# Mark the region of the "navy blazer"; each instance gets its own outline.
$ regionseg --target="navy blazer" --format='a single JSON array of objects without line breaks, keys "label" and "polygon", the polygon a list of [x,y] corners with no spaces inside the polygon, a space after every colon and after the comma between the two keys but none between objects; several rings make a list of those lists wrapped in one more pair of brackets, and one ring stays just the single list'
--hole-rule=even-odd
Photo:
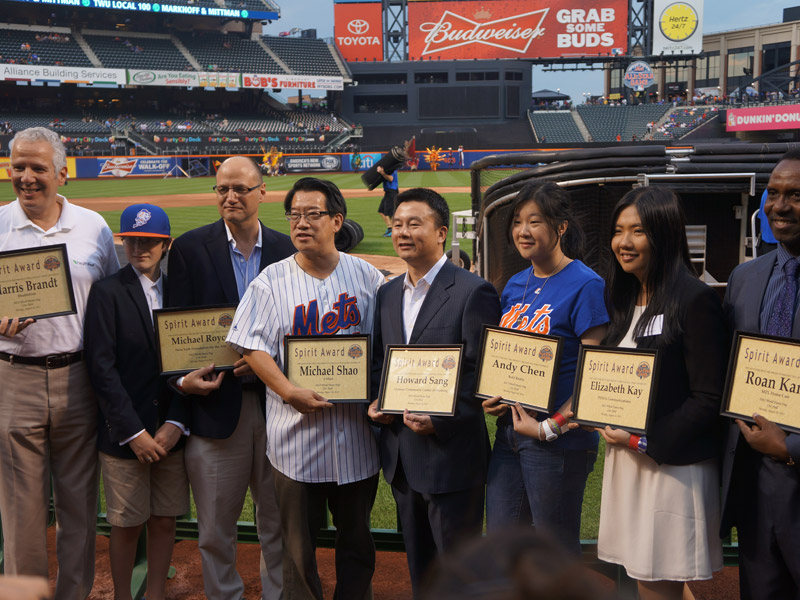
[{"label": "navy blazer", "polygon": [[[402,416],[396,416],[392,424],[380,426],[379,451],[385,478],[391,483],[394,479],[399,460],[411,489],[423,493],[447,493],[469,489],[485,482],[490,447],[481,402],[474,394],[476,370],[483,324],[497,325],[500,318],[500,304],[498,294],[492,285],[479,277],[447,261],[437,275],[421,307],[409,340],[410,344],[464,344],[464,348],[455,416],[432,416],[435,434],[419,436],[403,424]],[[373,390],[378,390],[385,345],[405,344],[402,316],[403,275],[380,288],[373,334]]]},{"label": "navy blazer", "polygon": [[680,332],[669,345],[662,335],[643,336],[637,340],[637,347],[644,349],[660,349],[661,355],[653,417],[647,435],[648,446],[647,454],[659,463],[679,465],[690,464],[717,457],[722,435],[719,411],[726,376],[729,351],[729,336],[726,321],[719,298],[714,289],[687,272],[671,291],[679,303],[679,322]]},{"label": "navy blazer", "polygon": [[[761,306],[767,285],[777,260],[777,251],[772,251],[758,258],[740,265],[730,275],[723,305],[731,327],[731,331],[739,330],[752,333],[760,333],[760,320]],[[723,516],[721,528],[722,534],[726,535],[735,523],[736,493],[729,495],[737,450],[742,435],[736,423],[731,423],[728,428],[723,458],[722,483]],[[789,433],[786,442],[789,453],[796,461],[800,454],[800,435]],[[800,309],[794,316],[792,337],[800,340]],[[783,470],[785,477],[793,477],[795,484],[800,476],[800,463],[793,469]],[[742,451],[755,454],[742,439]],[[781,482],[775,482],[779,487]]]},{"label": "navy blazer", "polygon": [[[170,307],[194,307],[225,304],[238,305],[239,297],[224,223],[222,218],[214,223],[187,232],[176,239],[171,247],[168,259],[168,293]],[[190,408],[188,426],[192,434],[218,439],[229,438],[238,424],[241,407],[241,379],[227,372],[219,389],[206,396],[192,396],[189,403]],[[294,254],[295,250],[289,236],[270,229],[261,224],[262,238],[260,269]],[[258,381],[257,385],[261,396],[265,397],[264,384]]]},{"label": "navy blazer", "polygon": [[153,326],[145,295],[138,277],[129,264],[118,272],[93,284],[88,298],[84,328],[84,348],[89,376],[99,405],[97,447],[102,452],[122,458],[137,458],[128,445],[120,446],[119,443],[144,429],[152,436],[167,419],[185,423],[185,407],[181,401],[171,402],[164,379],[160,374]]}]

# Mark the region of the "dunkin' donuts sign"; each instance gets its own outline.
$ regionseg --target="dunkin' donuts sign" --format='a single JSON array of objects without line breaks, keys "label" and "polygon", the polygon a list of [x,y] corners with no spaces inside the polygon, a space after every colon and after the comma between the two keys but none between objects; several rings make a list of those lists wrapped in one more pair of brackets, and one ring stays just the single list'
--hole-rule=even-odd
[{"label": "dunkin' donuts sign", "polygon": [[453,59],[535,58],[624,54],[627,50],[627,32],[628,4],[626,0],[603,0],[596,2],[569,0],[552,0],[548,2],[520,0],[501,1],[408,2],[409,58],[415,60],[436,58]]}]

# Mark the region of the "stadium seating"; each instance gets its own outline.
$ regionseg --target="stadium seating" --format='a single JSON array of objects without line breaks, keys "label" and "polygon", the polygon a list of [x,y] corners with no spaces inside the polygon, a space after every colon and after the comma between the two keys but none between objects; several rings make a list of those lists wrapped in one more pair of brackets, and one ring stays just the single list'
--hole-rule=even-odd
[{"label": "stadium seating", "polygon": [[179,38],[189,51],[193,55],[204,70],[227,72],[244,72],[278,74],[285,72],[263,48],[255,41],[234,35],[226,35],[218,33],[180,33]]},{"label": "stadium seating", "polygon": [[112,36],[83,34],[84,38],[104,66],[108,68],[146,69],[163,70],[194,70],[169,37],[142,37],[130,36],[125,34]]},{"label": "stadium seating", "polygon": [[641,104],[634,106],[578,105],[577,110],[594,142],[606,142],[615,141],[619,134],[621,141],[631,141],[634,135],[639,141],[647,136],[647,122],[657,122],[670,109],[672,105],[650,104]]},{"label": "stadium seating", "polygon": [[679,107],[672,110],[668,116],[668,120],[664,123],[662,127],[653,132],[653,140],[663,140],[678,139],[686,135],[704,123],[712,119],[718,115],[717,107],[699,106],[697,107]]},{"label": "stadium seating", "polygon": [[569,110],[563,110],[559,111],[530,111],[529,115],[539,142],[572,142],[581,143],[585,141]]},{"label": "stadium seating", "polygon": [[[46,65],[59,65],[85,67],[93,67],[92,63],[78,44],[69,34],[43,30],[25,30],[13,29],[0,25],[0,62],[6,63]],[[30,49],[22,49],[22,45],[29,45]]]},{"label": "stadium seating", "polygon": [[298,131],[321,132],[341,132],[349,128],[338,117],[334,117],[333,113],[304,111],[300,110],[280,112],[279,114],[284,118],[292,122],[296,126]]},{"label": "stadium seating", "polygon": [[334,76],[341,76],[342,74],[334,59],[328,46],[323,40],[317,39],[281,37],[266,36],[262,39],[270,49],[290,68],[292,72],[301,75]]},{"label": "stadium seating", "polygon": [[101,121],[90,119],[77,112],[68,112],[62,111],[57,113],[44,113],[38,112],[24,113],[16,112],[12,113],[6,112],[0,112],[0,121],[8,122],[16,132],[29,127],[41,126],[50,128],[59,133],[82,134],[91,134],[108,132]]}]

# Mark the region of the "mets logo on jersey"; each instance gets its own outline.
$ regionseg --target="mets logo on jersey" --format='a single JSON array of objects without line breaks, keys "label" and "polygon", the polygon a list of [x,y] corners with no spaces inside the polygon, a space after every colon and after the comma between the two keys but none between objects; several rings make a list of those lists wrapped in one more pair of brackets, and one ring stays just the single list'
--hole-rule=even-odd
[{"label": "mets logo on jersey", "polygon": [[221,327],[228,327],[232,324],[233,320],[232,316],[228,313],[223,313],[218,317],[218,322]]},{"label": "mets logo on jersey", "polygon": [[363,350],[360,344],[352,344],[348,350],[348,355],[350,358],[357,359],[363,356]]},{"label": "mets logo on jersey", "polygon": [[500,327],[525,331],[541,334],[549,334],[551,327],[551,319],[550,315],[553,311],[550,304],[544,304],[533,312],[530,316],[527,313],[531,305],[527,304],[517,303],[510,307],[508,311],[503,315],[500,321]]},{"label": "mets logo on jersey", "polygon": [[59,269],[61,265],[61,261],[55,256],[51,255],[46,257],[44,264],[45,269],[52,271]]},{"label": "mets logo on jersey", "polygon": [[357,325],[361,322],[361,316],[358,306],[356,297],[350,297],[347,293],[343,293],[338,296],[338,300],[332,304],[332,310],[320,315],[317,299],[312,300],[306,305],[297,305],[294,310],[292,327],[291,331],[292,335],[331,335]]},{"label": "mets logo on jersey", "polygon": [[651,369],[650,365],[646,362],[641,362],[638,366],[636,370],[636,375],[641,379],[648,378],[651,374]]}]

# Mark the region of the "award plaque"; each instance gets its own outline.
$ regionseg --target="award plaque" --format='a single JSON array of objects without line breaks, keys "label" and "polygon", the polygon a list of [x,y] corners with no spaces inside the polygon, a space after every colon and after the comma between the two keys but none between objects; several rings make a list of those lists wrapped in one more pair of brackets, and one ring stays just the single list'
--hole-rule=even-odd
[{"label": "award plaque", "polygon": [[230,370],[241,357],[239,353],[225,343],[236,309],[235,305],[216,306],[186,309],[182,308],[161,309],[153,311],[155,329],[161,372],[166,375],[183,374],[214,363],[216,370]]},{"label": "award plaque", "polygon": [[331,402],[347,402],[370,403],[369,388],[371,354],[370,335],[335,335],[293,336],[287,335],[284,339],[284,371],[287,378],[294,385],[313,390]]},{"label": "award plaque", "polygon": [[434,415],[454,415],[463,349],[463,345],[440,346],[422,345],[388,345],[385,352],[378,405],[379,412],[401,414],[406,410],[415,413]]},{"label": "award plaque", "polygon": [[76,313],[76,308],[66,245],[58,244],[31,248],[0,252],[0,316],[5,316],[23,321],[29,318],[39,319]]},{"label": "award plaque", "polygon": [[753,414],[757,413],[778,424],[781,429],[800,434],[800,356],[800,342],[792,339],[736,331],[734,339],[722,405],[721,415],[753,422]]},{"label": "award plaque", "polygon": [[652,411],[652,397],[657,386],[658,366],[658,350],[652,350],[582,346],[579,353],[572,407],[575,416],[571,420],[580,424],[602,427],[609,426],[640,435],[646,434]]},{"label": "award plaque", "polygon": [[479,362],[475,396],[483,398],[502,396],[502,403],[511,404],[518,402],[529,409],[550,412],[555,410],[556,378],[558,370],[561,348],[561,339],[556,337],[484,325],[482,348]]}]

